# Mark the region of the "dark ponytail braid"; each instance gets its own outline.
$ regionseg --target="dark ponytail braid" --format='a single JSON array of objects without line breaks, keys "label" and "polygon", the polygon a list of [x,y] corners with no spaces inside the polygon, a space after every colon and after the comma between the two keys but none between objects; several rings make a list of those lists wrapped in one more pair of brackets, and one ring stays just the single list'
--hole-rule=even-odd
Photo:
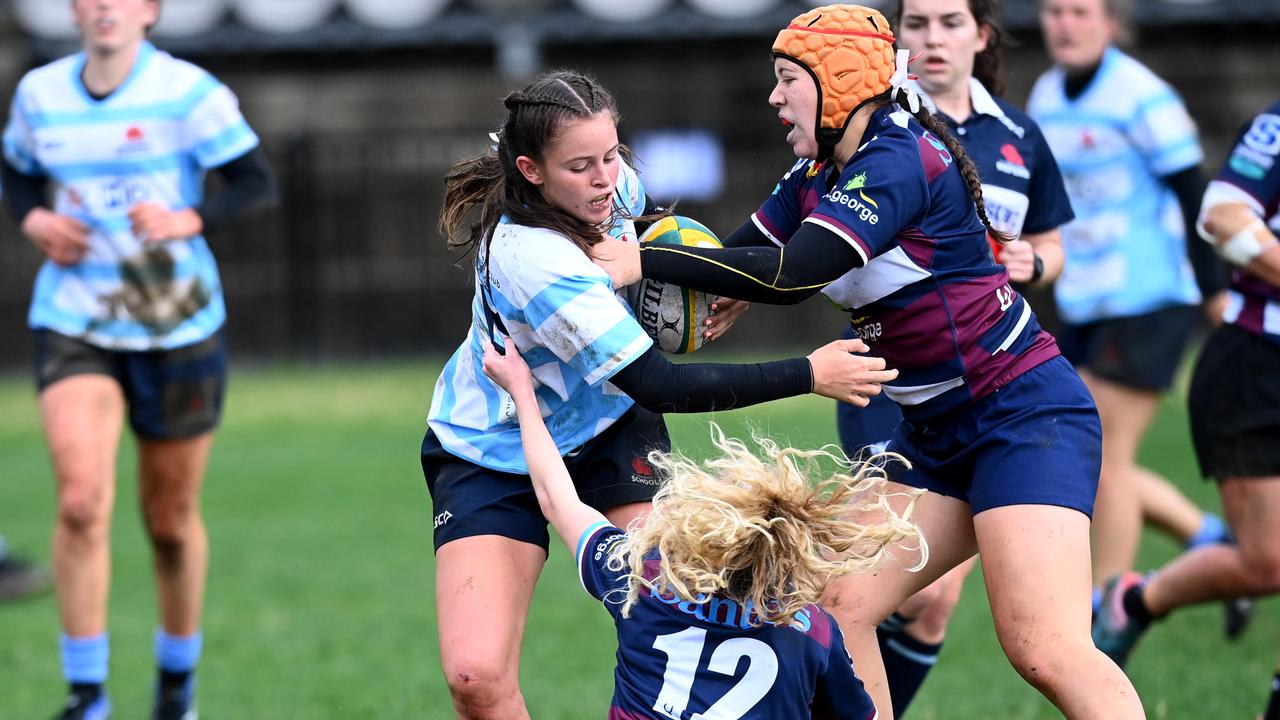
[{"label": "dark ponytail braid", "polygon": [[[988,217],[982,193],[982,186],[978,171],[961,143],[951,134],[946,125],[921,103],[916,111],[911,113],[926,129],[944,143],[948,149],[969,190],[977,211],[978,217],[986,228],[989,235],[1002,243],[1009,243],[1013,238],[994,228]],[[904,90],[900,89],[891,97],[903,109],[911,112],[908,97]]]}]

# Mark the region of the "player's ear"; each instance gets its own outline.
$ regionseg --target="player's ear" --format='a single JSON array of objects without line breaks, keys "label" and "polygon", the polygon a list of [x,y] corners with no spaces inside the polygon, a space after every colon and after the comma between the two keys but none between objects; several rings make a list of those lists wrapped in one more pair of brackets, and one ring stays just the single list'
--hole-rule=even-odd
[{"label": "player's ear", "polygon": [[540,185],[544,183],[541,171],[537,163],[527,156],[522,155],[517,157],[515,161],[517,168],[525,178],[529,182],[534,185]]}]

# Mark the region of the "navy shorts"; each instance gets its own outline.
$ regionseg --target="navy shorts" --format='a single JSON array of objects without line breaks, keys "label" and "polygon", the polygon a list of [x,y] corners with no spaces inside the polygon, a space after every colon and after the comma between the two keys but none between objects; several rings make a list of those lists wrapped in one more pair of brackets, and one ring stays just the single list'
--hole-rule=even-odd
[{"label": "navy shorts", "polygon": [[127,402],[130,426],[139,438],[169,440],[193,437],[214,430],[220,422],[227,377],[227,352],[223,333],[219,331],[206,339],[187,346],[158,351],[120,351],[107,349],[46,329],[35,329],[35,381],[40,392],[62,379],[78,375],[97,374],[112,377],[121,387]]},{"label": "navy shorts", "polygon": [[863,409],[846,402],[837,402],[837,427],[842,448],[846,455],[852,458],[868,448],[887,442],[893,435],[897,426],[904,419],[900,406],[883,393],[870,397],[869,405]]},{"label": "navy shorts", "polygon": [[1065,324],[1056,335],[1062,355],[1078,368],[1086,369],[1095,376],[1131,388],[1163,392],[1170,388],[1190,338],[1198,325],[1199,311],[1195,306],[1176,305],[1141,315],[1106,319],[1079,325]]},{"label": "navy shorts", "polygon": [[[483,535],[497,535],[549,548],[549,534],[529,476],[489,469],[455,456],[444,449],[430,429],[422,442],[421,463],[433,504],[435,549],[460,538]],[[669,451],[672,444],[662,416],[635,406],[606,430],[564,458],[581,500],[600,511],[626,504],[650,501],[660,488],[660,479],[646,458],[651,450]]]},{"label": "navy shorts", "polygon": [[894,468],[892,480],[969,502],[974,514],[996,507],[1024,504],[1052,505],[1076,509],[1091,517],[1100,472],[1102,435],[1099,417],[1091,397],[1077,373],[1063,357],[1054,357],[972,404],[920,423],[903,420],[887,448],[911,460],[912,469]]},{"label": "navy shorts", "polygon": [[[845,454],[853,459],[869,447],[887,442],[903,418],[900,406],[883,393],[871,397],[867,407],[861,408],[849,403],[841,402],[836,403],[837,428],[842,448]],[[854,337],[851,327],[846,329],[842,336],[845,340]]]},{"label": "navy shorts", "polygon": [[1196,363],[1188,396],[1191,431],[1199,466],[1204,477],[1218,479],[1280,476],[1280,345],[1266,338],[1227,323],[1219,327],[1207,339]]}]

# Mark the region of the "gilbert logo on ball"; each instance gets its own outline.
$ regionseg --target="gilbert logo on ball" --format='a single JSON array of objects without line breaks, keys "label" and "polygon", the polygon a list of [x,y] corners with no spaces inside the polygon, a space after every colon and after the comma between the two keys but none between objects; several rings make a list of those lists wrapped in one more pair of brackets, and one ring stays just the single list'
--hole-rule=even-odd
[{"label": "gilbert logo on ball", "polygon": [[[662,351],[675,354],[692,352],[701,347],[704,341],[703,329],[705,320],[712,314],[711,304],[715,296],[669,284],[646,279],[637,284],[632,300],[632,307],[640,324]],[[718,248],[723,245],[710,229],[688,217],[674,215],[665,217],[651,225],[640,238],[641,242],[673,246]]]}]

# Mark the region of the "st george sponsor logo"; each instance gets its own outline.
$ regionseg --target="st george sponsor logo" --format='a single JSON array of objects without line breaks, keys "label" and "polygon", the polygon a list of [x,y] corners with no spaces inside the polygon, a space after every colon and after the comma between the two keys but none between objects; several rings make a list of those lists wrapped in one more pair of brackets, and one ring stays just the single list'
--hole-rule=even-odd
[{"label": "st george sponsor logo", "polygon": [[845,205],[856,212],[860,220],[869,224],[874,225],[878,223],[879,219],[873,208],[878,209],[878,203],[866,194],[864,190],[867,180],[867,172],[857,174],[845,184],[843,190],[858,192],[858,198],[837,188],[832,190],[825,198],[837,204]]}]

